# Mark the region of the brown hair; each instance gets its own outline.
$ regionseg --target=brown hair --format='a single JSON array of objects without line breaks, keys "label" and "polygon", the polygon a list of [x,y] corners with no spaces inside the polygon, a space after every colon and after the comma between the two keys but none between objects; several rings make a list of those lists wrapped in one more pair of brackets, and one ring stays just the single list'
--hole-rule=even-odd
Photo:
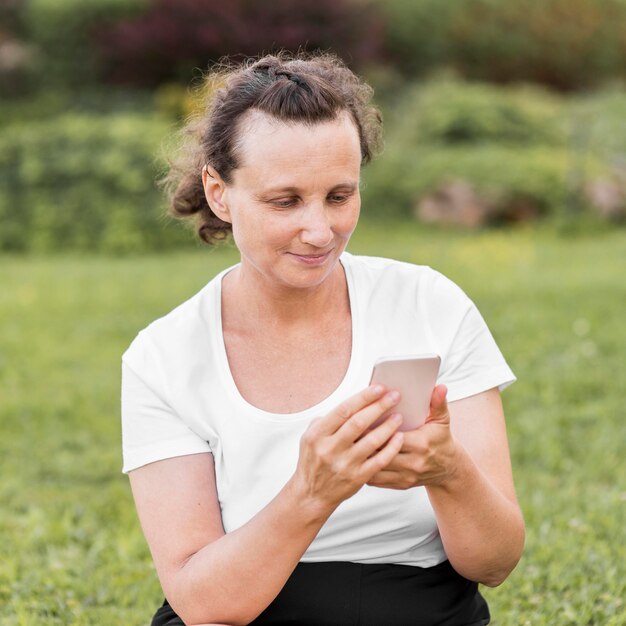
[{"label": "brown hair", "polygon": [[171,160],[169,173],[162,181],[168,192],[170,204],[168,212],[175,217],[194,220],[199,236],[208,244],[227,237],[232,225],[221,220],[211,211],[204,194],[201,172],[205,164],[211,164],[226,183],[232,182],[232,171],[238,167],[237,141],[239,120],[250,109],[259,110],[280,120],[312,124],[333,120],[343,111],[349,112],[359,132],[363,165],[369,161],[380,144],[382,129],[382,118],[379,110],[370,104],[372,89],[358,78],[338,57],[325,53],[291,55],[287,53],[279,53],[233,66],[223,63],[205,77],[205,86],[220,85],[218,89],[208,90],[209,100],[199,115],[190,120],[182,131],[183,140],[177,158]]}]

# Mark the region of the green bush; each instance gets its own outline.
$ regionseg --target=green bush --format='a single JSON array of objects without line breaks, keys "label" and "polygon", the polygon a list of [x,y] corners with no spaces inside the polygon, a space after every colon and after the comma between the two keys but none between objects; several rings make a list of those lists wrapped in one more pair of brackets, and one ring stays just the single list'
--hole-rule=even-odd
[{"label": "green bush", "polygon": [[[574,215],[573,211],[610,204],[602,214],[609,219],[623,219],[626,194],[626,92],[614,91],[565,99],[533,89],[515,89],[447,81],[434,81],[410,88],[385,114],[387,122],[387,148],[383,154],[363,171],[363,212],[370,215],[411,217],[419,201],[454,182],[464,181],[494,208],[488,218],[505,221],[515,207],[528,206],[539,216]],[[16,102],[0,105],[0,116],[3,122],[0,140],[0,250],[43,251],[67,249],[123,252],[159,249],[191,243],[195,237],[185,229],[163,219],[163,195],[154,183],[164,163],[157,160],[163,139],[173,133],[174,123],[166,116],[138,112],[66,113],[44,118],[45,109],[69,108],[70,101],[50,98],[22,109],[22,122]],[[132,107],[147,106],[140,101]],[[100,109],[108,109],[104,99]],[[596,185],[589,193],[589,183]]]},{"label": "green bush", "polygon": [[562,209],[567,198],[567,176],[569,161],[568,153],[561,148],[538,147],[517,147],[494,144],[481,144],[469,146],[424,146],[410,150],[403,146],[391,148],[365,172],[362,192],[363,212],[375,216],[410,217],[414,212],[419,199],[438,190],[451,182],[464,181],[495,207],[491,220],[505,219],[514,204],[525,203],[540,215],[554,214]]},{"label": "green bush", "polygon": [[600,92],[587,97],[563,98],[534,87],[505,88],[481,83],[467,83],[446,79],[427,82],[411,86],[386,113],[386,151],[364,173],[363,197],[365,213],[408,217],[413,214],[420,199],[448,187],[452,183],[463,181],[490,207],[489,220],[497,221],[526,216],[573,216],[589,209],[598,209],[598,191],[593,198],[587,188],[589,183],[599,184],[607,202],[612,203],[612,211],[603,211],[606,217],[610,212],[617,220],[624,212],[620,198],[626,195],[626,126],[623,113],[626,109],[626,93],[619,91]]},{"label": "green bush", "polygon": [[443,2],[439,0],[374,0],[379,6],[384,18],[386,29],[386,45],[392,60],[392,64],[406,74],[412,76],[423,76],[434,68],[449,65],[452,61],[452,53],[449,26],[455,14],[462,10],[466,0],[447,0]]},{"label": "green bush", "polygon": [[33,76],[40,89],[52,86],[83,87],[96,84],[100,74],[100,70],[95,39],[100,29],[105,25],[120,19],[138,14],[149,4],[148,0],[28,0],[23,16],[27,40],[34,46],[37,55],[33,64]]},{"label": "green bush", "polygon": [[67,115],[56,118],[5,128],[0,141],[0,219],[0,250],[31,251],[46,251],[66,249],[126,252],[167,247],[191,240],[191,235],[178,226],[168,226],[161,216],[163,212],[162,195],[154,183],[160,166],[155,160],[163,138],[170,130],[169,123],[158,117],[133,114],[103,115]]},{"label": "green bush", "polygon": [[515,146],[493,143],[482,143],[471,145],[446,146],[434,144],[411,148],[401,144],[390,145],[383,155],[364,171],[362,191],[363,212],[374,217],[412,217],[421,199],[459,181],[467,184],[489,205],[488,221],[497,223],[537,217],[565,218],[578,216],[579,212],[591,209],[590,201],[584,194],[585,181],[611,179],[612,171],[609,164],[591,154],[587,154],[582,167],[577,155],[567,148],[543,146]]},{"label": "green bush", "polygon": [[531,145],[543,144],[552,145],[563,145],[566,140],[566,128],[563,117],[563,106],[559,99],[540,89],[531,87],[503,89],[494,85],[446,80],[436,80],[410,88],[392,112],[393,123],[390,131],[395,138],[409,144],[438,143],[451,144],[474,143],[483,141]]},{"label": "green bush", "polygon": [[565,90],[586,88],[616,76],[625,77],[626,57],[626,1],[620,0],[484,0],[377,0],[386,18],[388,47],[393,60],[410,75],[423,75],[438,66],[452,67],[464,77],[495,82],[527,81],[541,83]]},{"label": "green bush", "polygon": [[571,121],[571,127],[578,130],[575,134],[584,149],[588,150],[614,164],[626,169],[626,89],[610,89],[573,98],[568,108]]}]

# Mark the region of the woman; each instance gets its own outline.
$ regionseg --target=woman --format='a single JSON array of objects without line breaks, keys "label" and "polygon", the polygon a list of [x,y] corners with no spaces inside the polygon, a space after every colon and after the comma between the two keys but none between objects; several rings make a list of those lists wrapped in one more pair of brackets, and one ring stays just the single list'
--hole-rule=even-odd
[{"label": "woman", "polygon": [[[123,401],[124,471],[128,473],[142,526],[167,600],[152,624],[294,624],[451,625],[488,624],[490,615],[476,584],[499,585],[521,556],[525,526],[515,497],[499,389],[515,380],[476,308],[458,287],[431,269],[383,259],[355,257],[344,251],[359,218],[359,168],[369,160],[380,132],[380,116],[369,104],[370,90],[333,56],[270,57],[227,71],[206,115],[192,127],[192,141],[171,174],[174,213],[195,217],[200,235],[208,243],[231,230],[242,262],[220,274],[191,299],[141,332],[123,357]],[[437,352],[443,359],[426,424],[414,431],[398,432],[401,416],[393,415],[374,429],[368,427],[398,403],[398,391],[368,384],[377,357]]]}]

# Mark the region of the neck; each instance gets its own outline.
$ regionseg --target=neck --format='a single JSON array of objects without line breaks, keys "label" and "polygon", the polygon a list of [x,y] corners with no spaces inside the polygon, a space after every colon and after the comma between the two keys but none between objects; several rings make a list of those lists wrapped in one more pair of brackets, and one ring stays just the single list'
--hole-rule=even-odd
[{"label": "neck", "polygon": [[[333,271],[320,285],[306,289],[296,289],[285,286],[271,284],[252,270],[240,266],[225,276],[222,285],[223,302],[230,302],[229,311],[237,310],[246,317],[251,316],[258,320],[266,320],[275,326],[296,328],[314,322],[318,323],[323,319],[337,312],[338,308],[349,307],[346,279],[343,267],[338,261]],[[345,294],[345,297],[337,297],[337,294]]]}]

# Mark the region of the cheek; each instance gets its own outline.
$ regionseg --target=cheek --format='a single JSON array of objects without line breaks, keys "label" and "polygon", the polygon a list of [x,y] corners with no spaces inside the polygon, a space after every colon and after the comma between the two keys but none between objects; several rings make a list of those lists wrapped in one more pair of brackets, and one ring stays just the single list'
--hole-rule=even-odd
[{"label": "cheek", "polygon": [[258,253],[263,249],[285,247],[298,234],[297,221],[288,214],[273,215],[261,210],[251,210],[244,212],[240,212],[233,221],[233,237],[235,244],[240,250],[251,252],[255,249]]},{"label": "cheek", "polygon": [[252,250],[260,239],[260,234],[257,227],[248,216],[237,214],[232,221],[232,234],[233,240],[237,248],[242,252]]},{"label": "cheek", "polygon": [[230,199],[230,209],[233,237],[236,244],[247,242],[254,241],[255,237],[255,233],[260,234],[259,230],[263,228],[263,221],[259,212],[249,199],[238,194],[233,193]]},{"label": "cheek", "polygon": [[349,237],[356,227],[360,213],[360,201],[357,202],[346,211],[341,213],[336,223],[335,230],[336,232]]}]

